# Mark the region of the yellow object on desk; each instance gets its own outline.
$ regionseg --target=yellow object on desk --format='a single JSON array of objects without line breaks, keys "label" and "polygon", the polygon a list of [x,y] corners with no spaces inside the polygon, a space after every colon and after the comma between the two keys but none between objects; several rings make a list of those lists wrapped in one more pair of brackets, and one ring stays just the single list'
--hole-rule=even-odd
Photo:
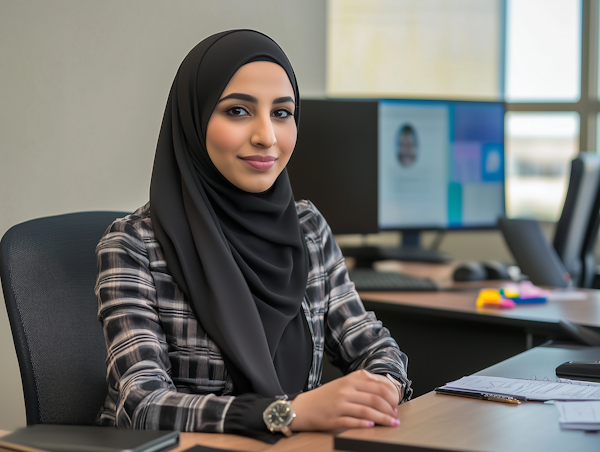
[{"label": "yellow object on desk", "polygon": [[513,300],[503,297],[501,293],[498,289],[482,289],[479,293],[476,303],[477,308],[492,307],[507,309],[514,308],[516,303]]}]

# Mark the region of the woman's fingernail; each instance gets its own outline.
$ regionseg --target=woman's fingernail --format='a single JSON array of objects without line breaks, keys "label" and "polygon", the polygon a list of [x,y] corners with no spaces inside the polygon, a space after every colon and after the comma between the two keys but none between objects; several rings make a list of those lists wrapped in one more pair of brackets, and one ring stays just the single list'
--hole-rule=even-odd
[{"label": "woman's fingernail", "polygon": [[393,412],[394,412],[396,415],[398,411],[397,408],[394,408]]},{"label": "woman's fingernail", "polygon": [[372,421],[368,421],[367,423],[368,427],[372,427],[376,424]]},{"label": "woman's fingernail", "polygon": [[399,426],[400,422],[399,419],[393,419],[392,421],[392,425],[395,426]]}]

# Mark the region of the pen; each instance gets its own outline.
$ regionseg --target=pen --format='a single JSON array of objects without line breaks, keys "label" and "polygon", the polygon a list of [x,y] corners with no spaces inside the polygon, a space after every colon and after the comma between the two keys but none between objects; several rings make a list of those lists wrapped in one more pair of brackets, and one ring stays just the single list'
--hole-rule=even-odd
[{"label": "pen", "polygon": [[448,395],[451,395],[490,401],[513,404],[519,405],[521,401],[513,397],[500,395],[496,394],[491,394],[471,392],[463,391],[452,389],[448,389],[441,387],[435,389],[436,393]]},{"label": "pen", "polygon": [[484,395],[484,399],[490,401],[500,402],[505,403],[518,404],[522,403],[519,400],[511,397],[506,396],[492,395]]}]

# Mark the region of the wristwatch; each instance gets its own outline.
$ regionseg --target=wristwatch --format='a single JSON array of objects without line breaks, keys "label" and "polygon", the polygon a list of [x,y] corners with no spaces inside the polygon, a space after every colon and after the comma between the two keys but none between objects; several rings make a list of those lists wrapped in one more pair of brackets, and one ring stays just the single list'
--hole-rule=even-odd
[{"label": "wristwatch", "polygon": [[263,413],[263,419],[268,429],[272,432],[281,432],[288,437],[292,436],[292,432],[289,425],[296,415],[293,410],[290,402],[287,398],[287,394],[283,396],[278,396],[276,401],[270,404]]}]

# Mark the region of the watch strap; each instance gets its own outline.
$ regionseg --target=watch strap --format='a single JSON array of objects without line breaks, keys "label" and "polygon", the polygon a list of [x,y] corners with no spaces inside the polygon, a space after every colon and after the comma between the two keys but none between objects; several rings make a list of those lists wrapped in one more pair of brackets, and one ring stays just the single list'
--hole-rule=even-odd
[{"label": "watch strap", "polygon": [[386,376],[394,385],[396,388],[398,392],[399,398],[399,405],[402,401],[404,396],[404,385],[393,377],[389,372]]}]

